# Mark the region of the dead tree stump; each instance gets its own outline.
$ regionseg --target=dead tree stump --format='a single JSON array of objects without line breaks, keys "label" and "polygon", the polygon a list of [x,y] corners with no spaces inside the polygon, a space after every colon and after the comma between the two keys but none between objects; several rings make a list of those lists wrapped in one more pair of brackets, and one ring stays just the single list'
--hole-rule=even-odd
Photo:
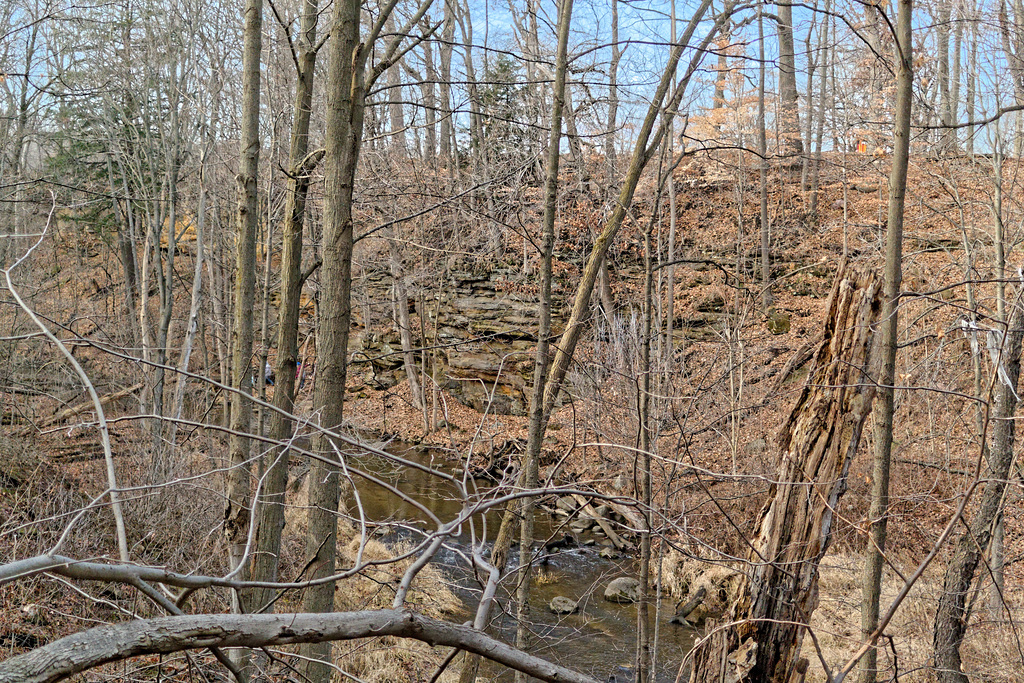
[{"label": "dead tree stump", "polygon": [[785,683],[799,678],[807,663],[797,659],[805,628],[818,603],[818,565],[829,544],[836,505],[847,487],[847,475],[874,397],[874,385],[867,375],[873,329],[881,308],[880,281],[871,269],[863,266],[841,269],[832,290],[823,338],[814,355],[814,365],[805,387],[777,438],[781,459],[769,502],[761,514],[757,535],[751,545],[749,572],[727,619],[708,626],[709,637],[695,650],[691,683]]}]

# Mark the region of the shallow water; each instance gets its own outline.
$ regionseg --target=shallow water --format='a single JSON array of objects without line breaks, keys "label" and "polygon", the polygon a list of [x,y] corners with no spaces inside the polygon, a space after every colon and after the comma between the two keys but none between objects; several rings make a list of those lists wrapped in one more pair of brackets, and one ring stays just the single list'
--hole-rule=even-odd
[{"label": "shallow water", "polygon": [[[580,542],[591,544],[546,554],[539,547],[536,552],[547,557],[533,572],[530,606],[535,641],[531,653],[606,681],[613,675],[618,682],[631,680],[636,638],[636,606],[611,603],[602,598],[608,582],[620,576],[636,576],[637,564],[630,558],[606,559],[599,556],[605,537],[584,533],[576,535]],[[455,518],[462,508],[456,485],[428,473],[396,465],[376,456],[363,456],[352,464],[392,484],[443,522]],[[349,510],[355,510],[356,495],[366,521],[396,523],[381,529],[383,540],[416,540],[418,529],[435,528],[425,512],[380,486],[356,476],[356,493],[349,496]],[[460,531],[434,558],[464,603],[467,621],[473,617],[481,587],[465,562],[471,546],[470,524],[464,524]],[[675,605],[663,599],[658,620],[658,681],[675,681],[681,661],[693,643],[694,631],[667,623]],[[502,640],[514,642],[516,623],[508,590],[514,590],[514,571],[504,579],[491,613]],[[539,508],[534,520],[538,539],[556,539],[569,530],[561,518]],[[416,448],[391,448],[394,453],[404,458],[451,473],[450,464]],[[494,511],[473,518],[476,538],[493,539],[500,523],[500,512]],[[577,614],[557,617],[546,608],[554,596],[564,596],[579,602]],[[511,673],[489,662],[481,671],[482,676],[502,681],[511,680]],[[475,482],[481,496],[487,494],[487,482]],[[515,547],[510,555],[510,568],[519,555]],[[491,549],[486,542],[484,556],[488,557]]]}]

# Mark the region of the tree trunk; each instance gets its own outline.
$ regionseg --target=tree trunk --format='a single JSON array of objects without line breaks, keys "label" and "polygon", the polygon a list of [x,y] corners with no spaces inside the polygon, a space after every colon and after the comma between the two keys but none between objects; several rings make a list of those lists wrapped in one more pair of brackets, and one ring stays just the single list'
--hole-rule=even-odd
[{"label": "tree trunk", "polygon": [[[316,348],[317,365],[313,401],[320,411],[320,427],[337,430],[342,424],[347,370],[347,353],[351,313],[351,267],[353,244],[352,204],[354,183],[362,135],[365,95],[362,65],[368,47],[360,42],[361,3],[357,0],[336,0],[332,18],[332,40],[328,54],[324,208],[322,245],[321,294],[319,303]],[[313,440],[313,449],[329,461],[316,460],[311,467],[306,548],[309,565],[307,576],[312,580],[335,574],[337,515],[340,497],[339,467],[328,463],[340,458],[330,438],[318,431]],[[328,683],[332,675],[329,643],[303,647],[303,655],[308,658],[304,673],[314,683]],[[307,612],[329,612],[334,609],[334,581],[308,588],[303,598],[303,609]]]},{"label": "tree trunk", "polygon": [[471,627],[447,623],[408,611],[391,609],[385,610],[315,614],[245,615],[209,614],[166,617],[98,627],[66,637],[32,651],[0,662],[0,683],[54,683],[105,663],[151,654],[165,654],[204,647],[271,647],[299,643],[313,643],[383,636],[416,639],[434,646],[448,646],[479,654],[504,665],[550,683],[598,683],[595,679],[538,658],[485,635]]},{"label": "tree trunk", "polygon": [[[563,111],[566,103],[567,48],[574,0],[561,0],[560,5],[550,133],[547,152],[544,214],[541,239],[540,260],[540,289],[538,297],[538,318],[537,345],[535,353],[534,384],[531,397],[527,445],[523,470],[525,474],[523,484],[526,491],[538,487],[540,454],[550,413],[544,411],[544,391],[548,368],[551,329],[552,261],[555,238],[555,227]],[[520,561],[517,596],[517,646],[524,650],[529,649],[530,630],[529,621],[530,572],[533,560],[534,512],[534,497],[525,497],[521,505]],[[516,680],[525,681],[525,676],[519,673]]]},{"label": "tree trunk", "polygon": [[954,116],[954,111],[951,99],[949,50],[950,36],[951,0],[940,0],[937,7],[936,39],[937,57],[937,81],[939,101],[939,118],[942,128],[940,135],[939,152],[943,154],[956,153],[956,131],[952,127]]},{"label": "tree trunk", "polygon": [[751,552],[748,578],[733,601],[732,611],[719,629],[714,623],[707,629],[715,635],[695,652],[691,683],[718,683],[722,680],[785,683],[801,666],[797,658],[805,627],[817,605],[818,563],[828,548],[837,504],[845,491],[849,466],[856,451],[874,392],[873,384],[861,380],[867,370],[873,328],[881,308],[879,285],[873,268],[863,266],[856,269],[841,269],[832,290],[822,341],[815,355],[815,366],[778,439],[782,457],[770,501],[763,510]]},{"label": "tree trunk", "polygon": [[[437,150],[437,109],[435,85],[438,79],[434,61],[432,44],[429,40],[422,43],[423,51],[425,81],[421,87],[425,116],[424,141],[423,156],[424,160],[431,164],[435,163]],[[425,33],[429,28],[429,21],[424,20],[421,24],[421,28]]]},{"label": "tree trunk", "polygon": [[[684,76],[674,86],[674,94],[668,97],[669,90],[675,80],[674,76],[684,48],[688,46],[697,28],[710,8],[710,0],[704,0],[694,12],[679,42],[674,44],[660,82],[637,136],[628,171],[614,208],[602,232],[595,241],[578,284],[572,308],[550,369],[545,391],[544,412],[549,415],[557,399],[577,344],[582,334],[596,280],[611,243],[620,228],[630,206],[642,173],[667,134],[676,109],[710,44],[728,19],[733,5],[728,3],[695,51]],[[662,118],[660,126],[654,132],[654,125],[660,114]]]},{"label": "tree trunk", "polygon": [[[933,636],[936,676],[940,683],[967,683],[968,679],[962,668],[960,649],[970,615],[970,607],[967,600],[978,567],[989,546],[1003,506],[1007,481],[1014,458],[1014,416],[1018,401],[1016,393],[1020,371],[1021,342],[1024,337],[1024,309],[1018,300],[1008,317],[1000,317],[1000,327],[990,332],[999,351],[999,367],[993,369],[996,381],[991,419],[987,471],[982,476],[985,482],[980,504],[974,518],[960,538],[945,573],[943,591],[939,598]],[[997,147],[995,158],[997,199],[994,209],[1000,211],[998,200],[1002,159]],[[1001,239],[1001,216],[997,213],[995,219],[997,226],[997,248]]]},{"label": "tree trunk", "polygon": [[[248,430],[251,418],[251,402],[243,396],[252,391],[252,371],[253,319],[255,284],[255,244],[258,219],[257,180],[260,146],[259,128],[260,84],[260,59],[262,39],[262,0],[246,0],[244,12],[243,82],[240,160],[238,176],[237,234],[234,297],[234,319],[232,333],[232,371],[231,386],[238,392],[231,401],[229,456],[230,469],[227,474],[224,530],[231,570],[237,570],[243,561],[250,526],[251,506]],[[247,605],[239,604],[235,608],[244,609]]]},{"label": "tree trunk", "polygon": [[759,162],[759,187],[761,267],[762,288],[761,297],[762,314],[767,315],[772,302],[772,295],[769,286],[770,279],[769,248],[770,227],[768,209],[767,183],[768,167],[766,122],[765,119],[765,89],[766,73],[762,6],[758,4],[759,60],[758,106],[757,123],[758,149],[760,157]]},{"label": "tree trunk", "polygon": [[[900,58],[897,82],[897,100],[893,134],[894,148],[889,181],[889,198],[885,255],[884,296],[880,335],[879,403],[874,422],[875,432],[870,515],[871,525],[864,570],[861,615],[862,637],[869,638],[877,628],[889,500],[889,478],[893,431],[895,367],[898,344],[898,308],[902,279],[902,249],[904,208],[910,141],[913,91],[912,12],[912,0],[900,0],[897,24],[897,51]],[[861,661],[860,683],[875,683],[878,652],[873,648],[867,651]]]},{"label": "tree trunk", "polygon": [[[723,121],[726,101],[726,83],[728,71],[728,48],[731,42],[731,29],[727,25],[723,30],[723,35],[717,43],[717,65],[715,75],[715,83],[714,98],[712,104],[712,118],[716,135],[720,135]],[[673,6],[673,14],[675,10]]]},{"label": "tree trunk", "polygon": [[[293,411],[298,357],[298,328],[302,283],[302,241],[306,201],[312,169],[323,154],[308,155],[310,120],[316,57],[316,31],[318,15],[318,0],[305,0],[297,46],[298,58],[297,77],[289,155],[289,174],[282,235],[281,298],[278,313],[277,350],[273,404],[279,411],[289,414]],[[288,449],[270,449],[264,463],[266,477],[258,510],[259,514],[252,577],[254,581],[275,581],[277,576],[284,518],[284,496],[287,483],[289,454]],[[292,435],[292,421],[280,412],[271,413],[269,437],[278,442],[284,442]],[[259,589],[254,592],[252,611],[264,609],[272,598],[273,590]]]},{"label": "tree trunk", "polygon": [[443,16],[442,39],[439,47],[440,68],[439,101],[441,118],[440,127],[440,154],[446,165],[451,161],[453,148],[454,130],[451,109],[451,65],[454,42],[455,16],[453,7],[454,3],[445,2]]},{"label": "tree trunk", "polygon": [[[403,107],[401,71],[398,64],[387,70],[387,93],[390,130],[390,147],[393,154],[400,158],[407,156],[406,138]],[[394,35],[395,31],[393,15],[389,15],[387,20],[385,29],[388,35]]]},{"label": "tree trunk", "polygon": [[[968,58],[965,111],[967,121],[973,121],[975,116],[977,72],[978,32],[978,21],[971,21],[971,37]],[[975,128],[973,125],[966,128],[966,154],[971,158],[974,154],[974,140]],[[972,20],[977,18],[972,8]]]},{"label": "tree trunk", "polygon": [[[816,219],[818,212],[820,171],[822,160],[822,152],[824,129],[824,123],[826,115],[826,101],[828,78],[828,61],[829,29],[831,18],[830,14],[832,5],[831,0],[825,0],[825,17],[822,22],[822,26],[818,49],[820,54],[817,58],[821,68],[821,75],[819,81],[818,107],[814,148],[814,160],[811,172],[810,191],[810,200],[808,214]],[[809,107],[808,116],[812,116],[812,111]]]},{"label": "tree trunk", "polygon": [[204,244],[207,196],[208,196],[207,157],[212,145],[208,144],[204,148],[201,156],[199,175],[199,203],[196,221],[195,241],[196,247],[190,308],[186,325],[186,335],[182,345],[178,366],[179,373],[175,387],[172,414],[175,419],[170,426],[168,442],[173,449],[176,444],[176,436],[178,424],[176,420],[182,418],[185,390],[190,378],[187,374],[195,338],[197,333],[203,295],[202,278],[205,256]]},{"label": "tree trunk", "polygon": [[[659,189],[655,199],[653,212],[644,234],[644,257],[645,273],[643,319],[643,327],[638,404],[638,430],[640,494],[643,522],[640,531],[640,567],[639,576],[640,586],[637,612],[636,683],[648,683],[653,676],[652,647],[654,640],[652,632],[651,603],[652,480],[651,475],[652,454],[651,407],[651,346],[654,311],[654,260],[652,235],[655,221],[660,213],[663,185],[659,183]],[[667,172],[670,178],[674,171],[674,165],[670,165]],[[665,146],[666,153],[670,145]]]},{"label": "tree trunk", "polygon": [[787,2],[777,4],[779,53],[779,83],[781,103],[781,132],[783,153],[789,155],[800,155],[803,151],[800,128],[799,109],[796,73],[795,47],[792,10],[792,5]]},{"label": "tree trunk", "polygon": [[[667,249],[667,271],[665,280],[666,296],[664,320],[665,334],[662,350],[662,371],[668,374],[673,366],[674,350],[675,288],[675,246],[677,239],[677,202],[674,167],[675,163],[675,144],[674,125],[671,125],[668,134],[668,155],[672,170],[667,177],[669,204],[669,231]],[[724,52],[728,37],[719,42],[719,62],[716,77],[716,95],[713,107],[720,107],[724,100]],[[676,37],[676,0],[670,2],[670,39],[674,44]],[[719,80],[722,84],[721,103],[719,95]],[[716,124],[716,133],[720,131],[720,125]]]},{"label": "tree trunk", "polygon": [[[617,163],[615,139],[617,130],[618,98],[617,76],[622,54],[619,44],[618,25],[618,0],[611,2],[611,47],[612,53],[609,67],[607,130],[605,141],[605,158],[607,165],[607,185],[610,189],[617,173],[616,168]],[[676,29],[673,22],[672,30]]]},{"label": "tree trunk", "polygon": [[428,427],[426,406],[421,385],[419,380],[416,360],[413,348],[411,322],[409,306],[409,295],[398,245],[391,239],[389,245],[390,268],[393,281],[393,287],[395,323],[398,329],[405,373],[410,385],[410,389],[414,406],[422,413],[425,427]]}]

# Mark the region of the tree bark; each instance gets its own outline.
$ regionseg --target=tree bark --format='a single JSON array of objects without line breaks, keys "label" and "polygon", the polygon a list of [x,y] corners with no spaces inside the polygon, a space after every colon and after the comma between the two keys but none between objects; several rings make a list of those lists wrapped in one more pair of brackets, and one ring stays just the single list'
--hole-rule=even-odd
[{"label": "tree bark", "polygon": [[[387,86],[388,108],[390,128],[390,148],[392,153],[399,158],[407,156],[406,138],[403,105],[401,72],[398,64],[387,70]],[[390,35],[395,35],[394,19],[392,14],[387,19],[385,31]]]},{"label": "tree bark", "polygon": [[[951,0],[940,0],[937,7],[936,39],[938,56],[937,73],[937,81],[939,100],[939,120],[943,127],[940,133],[940,139],[939,150],[940,154],[956,153],[956,132],[952,125],[954,121],[954,106],[951,99],[949,50],[950,36],[950,23],[952,11]],[[954,74],[957,79],[960,74]]]},{"label": "tree bark", "polygon": [[798,155],[804,152],[801,136],[796,71],[795,48],[792,9],[790,2],[781,2],[777,5],[778,19],[777,23],[779,47],[779,82],[782,116],[781,129],[783,153],[787,155]]},{"label": "tree bark", "polygon": [[[618,105],[618,93],[617,80],[619,65],[621,61],[622,51],[619,45],[618,24],[618,0],[612,0],[611,5],[611,59],[609,66],[607,129],[605,141],[605,158],[607,165],[607,184],[610,189],[617,173],[616,168],[617,164],[615,140],[617,127]],[[674,32],[674,22],[672,28]]]},{"label": "tree bark", "polygon": [[[659,184],[659,188],[654,204],[654,210],[644,235],[644,259],[645,273],[643,319],[643,327],[638,404],[638,444],[640,453],[639,474],[643,524],[640,530],[640,568],[639,575],[640,587],[637,611],[636,683],[647,683],[652,680],[654,669],[651,657],[655,640],[652,631],[651,608],[652,604],[651,589],[652,499],[652,476],[651,381],[652,377],[651,346],[654,323],[654,260],[652,235],[655,221],[660,212],[663,185]],[[667,171],[669,183],[674,171],[674,165],[670,165]],[[665,148],[666,153],[671,147],[669,143]]]},{"label": "tree bark", "polygon": [[414,406],[422,413],[425,430],[428,426],[427,411],[421,384],[419,380],[417,364],[413,344],[408,289],[399,247],[393,240],[389,240],[389,256],[393,287],[395,322],[398,329],[405,373],[410,385],[410,390]]},{"label": "tree bark", "polygon": [[439,94],[440,120],[440,155],[446,165],[450,163],[452,156],[454,133],[451,108],[451,65],[454,41],[455,18],[454,14],[453,3],[445,2],[443,12],[442,40],[439,48],[440,74]]},{"label": "tree bark", "polygon": [[[558,39],[554,79],[550,134],[548,139],[545,191],[545,203],[540,250],[540,288],[538,300],[538,325],[533,386],[531,397],[527,444],[523,468],[525,475],[523,482],[526,491],[538,487],[540,454],[549,416],[544,410],[544,389],[548,370],[551,328],[552,278],[552,262],[555,237],[555,222],[557,211],[558,181],[563,114],[566,103],[567,48],[574,0],[561,0],[558,21]],[[521,503],[521,521],[519,571],[517,586],[517,646],[524,650],[529,647],[530,631],[529,622],[530,572],[533,560],[534,513],[535,497],[527,496]],[[521,671],[516,678],[525,681]]]},{"label": "tree bark", "polygon": [[786,682],[798,667],[798,651],[806,626],[817,604],[818,563],[828,548],[837,504],[846,488],[848,471],[872,403],[874,384],[862,380],[867,370],[873,328],[881,308],[880,287],[872,267],[841,270],[832,289],[822,342],[816,351],[814,368],[790,416],[777,437],[782,458],[769,502],[762,513],[750,554],[748,577],[733,601],[731,613],[719,629],[714,623],[707,629],[716,635],[696,651],[691,682],[709,683],[725,681]]},{"label": "tree bark", "polygon": [[760,52],[759,67],[758,98],[757,129],[759,158],[759,187],[761,267],[762,288],[761,297],[762,314],[767,315],[772,303],[772,295],[769,286],[770,279],[769,248],[770,226],[769,221],[767,187],[768,163],[766,122],[765,117],[765,98],[766,64],[764,47],[763,14],[759,4],[758,17],[759,47]]}]

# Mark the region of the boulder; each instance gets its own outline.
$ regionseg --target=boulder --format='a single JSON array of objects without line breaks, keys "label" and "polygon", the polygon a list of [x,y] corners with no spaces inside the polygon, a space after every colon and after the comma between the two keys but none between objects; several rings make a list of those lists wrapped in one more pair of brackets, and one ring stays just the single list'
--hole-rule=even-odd
[{"label": "boulder", "polygon": [[579,534],[583,533],[589,530],[593,524],[593,520],[575,520],[570,523],[570,528],[574,533]]},{"label": "boulder", "polygon": [[578,507],[578,505],[574,499],[570,496],[560,496],[556,501],[556,508],[567,513],[575,512]]},{"label": "boulder", "polygon": [[578,609],[578,603],[564,596],[555,596],[549,603],[548,607],[551,612],[557,615],[566,615],[575,613]]},{"label": "boulder", "polygon": [[617,603],[633,603],[639,601],[640,583],[637,579],[630,577],[620,577],[610,582],[606,588],[604,594],[605,600]]}]

